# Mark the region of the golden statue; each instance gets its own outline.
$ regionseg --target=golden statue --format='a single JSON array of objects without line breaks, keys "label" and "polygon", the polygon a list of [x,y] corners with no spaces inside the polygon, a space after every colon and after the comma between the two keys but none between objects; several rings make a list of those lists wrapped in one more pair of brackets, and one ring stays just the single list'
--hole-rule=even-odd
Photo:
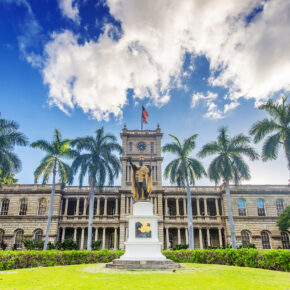
[{"label": "golden statue", "polygon": [[143,165],[144,160],[144,156],[140,156],[139,165],[132,164],[132,160],[129,156],[128,160],[132,168],[132,189],[133,199],[138,200],[143,200],[150,199],[152,188],[151,166],[147,165]]}]

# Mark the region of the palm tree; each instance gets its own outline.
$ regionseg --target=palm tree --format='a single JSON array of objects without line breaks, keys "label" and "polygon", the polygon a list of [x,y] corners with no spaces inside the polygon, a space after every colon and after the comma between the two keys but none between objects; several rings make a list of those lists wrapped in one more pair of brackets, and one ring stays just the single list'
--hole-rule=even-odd
[{"label": "palm tree", "polygon": [[273,160],[277,159],[280,145],[283,145],[285,153],[288,163],[288,170],[290,170],[290,128],[289,124],[290,120],[290,105],[287,101],[287,97],[282,97],[281,103],[276,103],[272,100],[270,100],[265,104],[261,105],[259,108],[269,113],[272,118],[268,119],[266,118],[262,120],[257,122],[251,127],[250,132],[251,135],[254,135],[254,142],[256,143],[260,142],[263,138],[272,133],[265,141],[263,145],[262,154],[262,161]]},{"label": "palm tree", "polygon": [[[97,187],[100,193],[107,179],[109,186],[113,185],[114,180],[119,174],[121,166],[118,157],[112,153],[116,150],[120,155],[122,152],[122,147],[118,144],[115,135],[105,134],[103,127],[96,131],[96,137],[90,136],[75,139],[72,144],[75,146],[79,153],[73,161],[72,169],[75,174],[80,169],[79,180],[79,186],[81,187],[83,183],[83,179],[87,173],[90,187],[89,204],[89,214],[88,231],[87,250],[92,250],[92,235],[93,215],[93,211],[95,188]],[[82,154],[79,154],[82,150],[86,151]]]},{"label": "palm tree", "polygon": [[0,119],[0,171],[3,176],[16,173],[20,171],[21,167],[21,162],[17,155],[13,152],[15,145],[24,146],[28,145],[28,139],[25,135],[18,131],[19,126],[16,122],[3,119]]},{"label": "palm tree", "polygon": [[163,146],[162,149],[163,153],[168,152],[175,154],[177,158],[170,162],[166,167],[164,172],[165,178],[170,180],[171,183],[176,183],[180,187],[187,187],[187,202],[188,224],[189,245],[189,249],[194,249],[194,234],[193,229],[192,208],[192,204],[190,190],[190,184],[193,185],[195,184],[195,180],[200,178],[204,175],[206,175],[203,165],[197,160],[189,156],[195,147],[195,140],[198,135],[197,134],[193,135],[187,139],[182,143],[180,141],[176,136],[170,134],[174,141]]},{"label": "palm tree", "polygon": [[217,184],[221,179],[225,184],[229,223],[230,225],[232,245],[233,249],[236,249],[236,241],[233,217],[232,212],[229,181],[233,181],[237,185],[242,180],[246,180],[250,179],[250,173],[248,165],[245,162],[242,155],[249,157],[252,161],[258,159],[258,155],[254,149],[250,145],[250,138],[242,134],[237,135],[232,138],[227,134],[227,129],[223,126],[219,131],[218,137],[216,141],[204,145],[198,155],[202,158],[211,155],[217,155],[210,164],[208,171],[209,178]]},{"label": "palm tree", "polygon": [[56,176],[58,172],[60,182],[63,188],[67,183],[72,183],[73,177],[71,169],[69,165],[62,161],[62,159],[72,159],[76,155],[75,151],[71,149],[71,139],[66,139],[62,140],[62,136],[56,128],[52,142],[49,142],[45,140],[39,140],[31,144],[31,147],[40,149],[45,152],[46,152],[46,156],[42,159],[39,165],[36,169],[34,173],[35,183],[37,183],[40,176],[42,175],[42,184],[47,184],[52,173],[52,187],[49,210],[45,241],[43,250],[46,250],[47,248],[48,239],[50,226],[53,210],[55,190]]}]

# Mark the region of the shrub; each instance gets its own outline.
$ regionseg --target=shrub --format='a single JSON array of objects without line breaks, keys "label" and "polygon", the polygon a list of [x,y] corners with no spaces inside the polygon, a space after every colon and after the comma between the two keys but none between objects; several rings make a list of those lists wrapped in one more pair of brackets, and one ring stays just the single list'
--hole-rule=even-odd
[{"label": "shrub", "polygon": [[78,248],[78,246],[76,242],[72,239],[66,239],[61,245],[62,249],[65,250],[77,250]]},{"label": "shrub", "polygon": [[22,241],[24,245],[24,247],[28,250],[42,250],[44,245],[44,241],[40,241],[40,242],[34,239],[33,240],[23,239],[23,241]]},{"label": "shrub", "polygon": [[188,249],[188,246],[190,245],[186,244],[178,244],[174,246],[173,249],[174,250],[179,250]]},{"label": "shrub", "polygon": [[7,242],[6,243],[3,239],[0,244],[1,249],[4,250],[6,249],[8,245]]},{"label": "shrub", "polygon": [[102,241],[100,240],[96,240],[98,241],[92,242],[92,249],[95,250],[99,250],[101,246]]}]

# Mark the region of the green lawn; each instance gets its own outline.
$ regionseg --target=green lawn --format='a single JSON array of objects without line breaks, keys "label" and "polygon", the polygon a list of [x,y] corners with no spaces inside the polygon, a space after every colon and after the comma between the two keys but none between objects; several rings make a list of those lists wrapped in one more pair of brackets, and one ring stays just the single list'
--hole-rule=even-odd
[{"label": "green lawn", "polygon": [[217,265],[191,264],[183,264],[184,268],[175,272],[171,271],[121,271],[105,269],[103,264],[93,264],[89,265],[80,265],[23,269],[6,271],[0,272],[0,289],[56,289],[60,290],[67,289],[133,289],[137,290],[142,289],[234,289],[277,289],[290,289],[290,273],[257,269]]}]

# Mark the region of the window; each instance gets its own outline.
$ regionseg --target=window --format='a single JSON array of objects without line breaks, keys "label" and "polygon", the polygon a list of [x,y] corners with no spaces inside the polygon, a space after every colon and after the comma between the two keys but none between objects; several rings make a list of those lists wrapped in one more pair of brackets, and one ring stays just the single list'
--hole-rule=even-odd
[{"label": "window", "polygon": [[280,215],[284,210],[284,207],[283,200],[279,199],[277,201],[276,199],[276,203],[277,213],[279,217]]},{"label": "window", "polygon": [[263,200],[260,199],[256,201],[257,208],[258,214],[258,216],[265,216],[265,211],[264,204]]},{"label": "window", "polygon": [[22,248],[22,242],[24,235],[24,234],[23,230],[17,230],[15,233],[15,248]]},{"label": "window", "polygon": [[45,215],[46,211],[46,200],[45,198],[41,198],[39,201],[38,211],[38,215]]},{"label": "window", "polygon": [[132,153],[133,149],[133,145],[131,141],[129,144],[129,152]]},{"label": "window", "polygon": [[34,239],[39,242],[43,240],[42,239],[43,233],[41,229],[39,229],[35,231],[34,234]]},{"label": "window", "polygon": [[9,204],[9,200],[7,199],[3,199],[1,204],[0,213],[1,216],[5,216],[8,215]]},{"label": "window", "polygon": [[26,215],[27,211],[27,200],[28,199],[24,198],[20,200],[20,202],[19,215]]},{"label": "window", "polygon": [[289,234],[287,232],[283,232],[281,233],[282,245],[283,249],[290,249]]},{"label": "window", "polygon": [[250,243],[250,235],[248,231],[247,230],[243,230],[241,233],[242,246],[244,247],[248,247],[248,246]]},{"label": "window", "polygon": [[0,229],[0,244],[4,239],[4,230]]},{"label": "window", "polygon": [[154,153],[154,144],[152,141],[150,144],[150,153]]},{"label": "window", "polygon": [[266,231],[262,231],[261,234],[262,245],[263,249],[271,249],[269,234]]},{"label": "window", "polygon": [[237,202],[238,206],[238,210],[239,216],[246,216],[246,210],[245,201],[241,199],[240,198]]}]

